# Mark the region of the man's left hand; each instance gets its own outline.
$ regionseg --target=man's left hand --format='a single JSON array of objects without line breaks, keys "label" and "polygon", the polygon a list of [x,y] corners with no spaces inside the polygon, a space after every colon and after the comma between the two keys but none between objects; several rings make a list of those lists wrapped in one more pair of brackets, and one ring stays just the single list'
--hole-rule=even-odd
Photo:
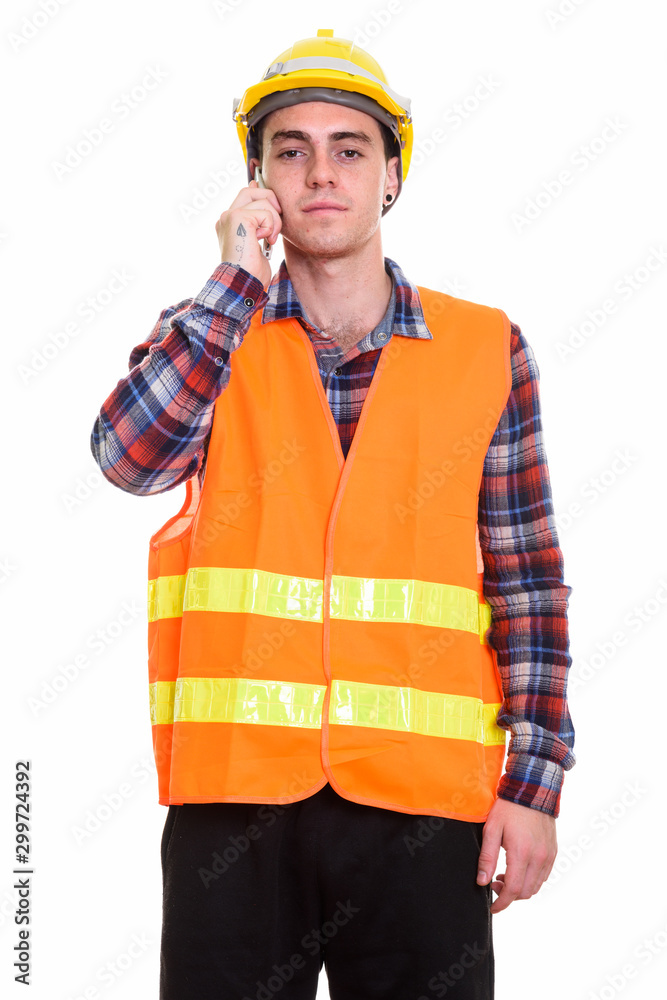
[{"label": "man's left hand", "polygon": [[515,899],[527,899],[536,893],[549,875],[557,854],[556,826],[554,816],[498,797],[492,807],[484,827],[482,844],[479,861],[477,882],[481,885],[487,885],[495,875],[501,845],[506,853],[507,871],[497,876],[490,887],[498,894],[490,909],[492,914],[505,910]]}]

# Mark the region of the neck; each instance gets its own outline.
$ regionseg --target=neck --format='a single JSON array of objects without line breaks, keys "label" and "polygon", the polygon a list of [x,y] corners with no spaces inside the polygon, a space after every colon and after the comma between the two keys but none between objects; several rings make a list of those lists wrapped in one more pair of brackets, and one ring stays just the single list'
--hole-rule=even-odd
[{"label": "neck", "polygon": [[366,248],[352,256],[328,258],[313,257],[302,254],[291,244],[284,242],[285,262],[295,291],[310,321],[344,347],[352,346],[379,323],[385,314],[391,296],[392,279],[385,269],[381,243]]}]

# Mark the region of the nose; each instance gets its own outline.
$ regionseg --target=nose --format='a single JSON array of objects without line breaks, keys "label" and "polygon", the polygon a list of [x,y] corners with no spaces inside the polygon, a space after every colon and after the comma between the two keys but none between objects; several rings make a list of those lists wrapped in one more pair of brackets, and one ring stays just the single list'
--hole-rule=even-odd
[{"label": "nose", "polygon": [[309,186],[316,187],[324,187],[328,185],[336,186],[337,180],[337,176],[335,164],[325,148],[314,147],[308,167],[307,176],[307,182]]}]

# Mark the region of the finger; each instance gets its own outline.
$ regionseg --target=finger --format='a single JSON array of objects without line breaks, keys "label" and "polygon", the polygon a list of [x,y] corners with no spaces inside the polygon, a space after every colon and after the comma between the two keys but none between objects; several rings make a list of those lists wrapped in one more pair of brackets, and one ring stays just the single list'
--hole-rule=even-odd
[{"label": "finger", "polygon": [[542,882],[546,881],[550,875],[557,856],[557,845],[554,843],[550,848],[543,866],[542,873]]},{"label": "finger", "polygon": [[520,897],[524,887],[526,872],[528,865],[528,859],[508,856],[507,871],[496,880],[501,885],[498,897],[491,906],[491,913],[500,912],[505,909],[515,900]]},{"label": "finger", "polygon": [[263,201],[271,207],[278,215],[282,215],[282,209],[275,194],[272,190],[258,187],[254,180],[245,187],[240,190],[235,198],[229,206],[228,211],[234,211],[250,207],[254,207],[255,203]]},{"label": "finger", "polygon": [[275,243],[282,227],[281,219],[272,210],[272,206],[267,206],[267,214],[262,218],[258,227],[256,233],[258,239],[268,239],[271,244]]},{"label": "finger", "polygon": [[478,864],[477,883],[481,885],[489,883],[493,876],[496,870],[501,843],[501,828],[492,826],[487,823],[484,827],[482,842]]},{"label": "finger", "polygon": [[[541,888],[548,878],[553,865],[553,861],[550,857],[545,863],[539,856],[535,860],[534,870],[530,867],[527,873],[524,888],[531,896],[536,894]],[[529,899],[529,896],[524,897]]]},{"label": "finger", "polygon": [[235,233],[239,225],[243,224],[244,228],[253,230],[257,239],[270,239],[274,244],[282,227],[282,221],[271,203],[266,198],[259,201],[254,201],[242,207],[238,206],[234,209],[229,210],[227,223]]},{"label": "finger", "polygon": [[[251,211],[261,225],[265,228],[270,225],[271,233],[274,243],[282,227],[282,221],[280,215],[276,210],[274,200],[263,197],[265,193],[263,190],[259,200],[253,200],[251,205],[245,206],[247,211]],[[265,210],[268,215],[258,217],[256,213],[260,212],[261,210]]]},{"label": "finger", "polygon": [[518,899],[528,899],[537,893],[548,876],[552,864],[544,864],[541,853],[527,859],[509,863],[507,872],[498,876],[491,888],[498,893],[498,897],[492,905],[491,912],[495,913],[504,910],[513,902]]},{"label": "finger", "polygon": [[282,209],[275,193],[271,188],[260,188],[256,181],[252,180],[246,189],[254,201],[255,195],[259,198],[266,198],[276,210],[277,212],[282,213]]},{"label": "finger", "polygon": [[548,843],[538,842],[532,848],[526,869],[521,898],[528,898],[538,892],[548,877],[556,857],[556,846]]}]

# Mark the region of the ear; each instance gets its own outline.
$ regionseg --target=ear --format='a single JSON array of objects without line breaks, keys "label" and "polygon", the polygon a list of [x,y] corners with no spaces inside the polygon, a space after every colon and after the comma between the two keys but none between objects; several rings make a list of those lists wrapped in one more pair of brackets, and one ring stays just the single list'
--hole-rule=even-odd
[{"label": "ear", "polygon": [[398,180],[398,173],[399,157],[391,157],[387,162],[386,176],[384,194],[391,193],[395,199],[399,187]]},{"label": "ear", "polygon": [[254,178],[255,174],[256,167],[260,165],[260,161],[254,156],[249,162],[249,164],[253,178]]}]

